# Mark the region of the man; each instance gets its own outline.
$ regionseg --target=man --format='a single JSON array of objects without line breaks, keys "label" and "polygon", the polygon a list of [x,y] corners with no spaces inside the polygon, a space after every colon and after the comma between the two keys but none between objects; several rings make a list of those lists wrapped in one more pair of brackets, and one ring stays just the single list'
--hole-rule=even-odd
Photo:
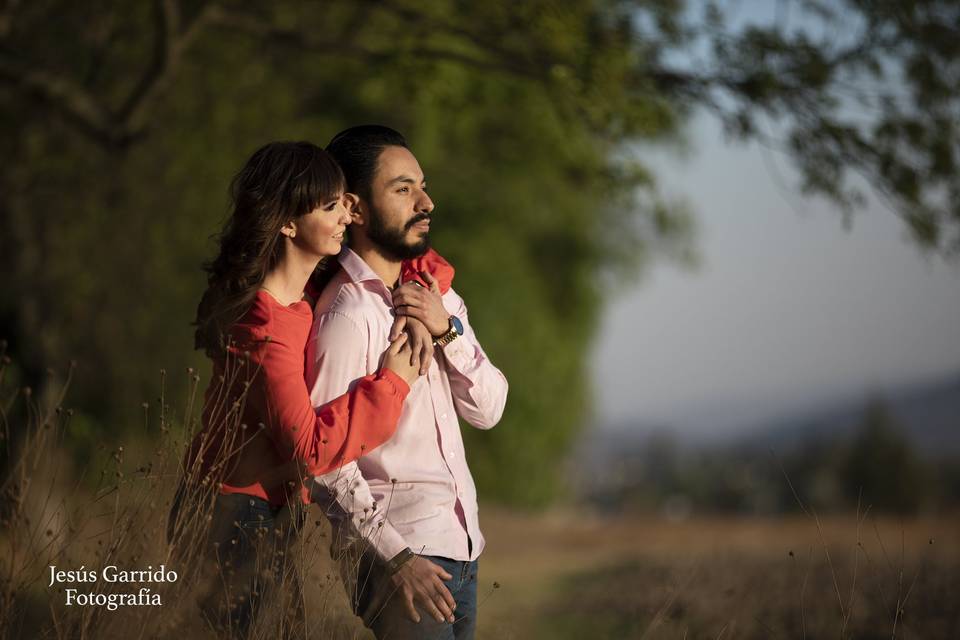
[{"label": "man", "polygon": [[357,461],[315,481],[314,499],[326,509],[334,526],[333,555],[339,559],[355,609],[378,638],[472,638],[476,624],[477,592],[477,560],[485,545],[478,523],[476,491],[465,457],[458,416],[476,428],[489,429],[501,419],[508,385],[502,373],[489,361],[470,326],[464,302],[452,288],[443,295],[427,273],[430,289],[412,283],[399,286],[401,262],[427,252],[433,207],[422,170],[400,133],[386,127],[369,125],[351,128],[337,135],[326,148],[341,165],[347,180],[352,218],[349,245],[338,257],[340,269],[318,299],[307,357],[308,382],[315,407],[343,393],[356,380],[376,370],[397,313],[409,316],[409,322],[421,322],[434,338],[435,352],[426,374],[412,384],[395,436]]}]

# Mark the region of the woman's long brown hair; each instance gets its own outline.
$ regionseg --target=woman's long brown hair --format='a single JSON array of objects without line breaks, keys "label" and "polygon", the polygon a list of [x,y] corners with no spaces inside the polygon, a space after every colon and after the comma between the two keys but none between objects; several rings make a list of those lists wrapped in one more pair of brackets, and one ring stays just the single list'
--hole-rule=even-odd
[{"label": "woman's long brown hair", "polygon": [[308,142],[273,142],[257,150],[231,182],[232,211],[219,237],[219,252],[215,259],[203,265],[208,277],[208,286],[199,303],[195,323],[195,348],[202,349],[212,358],[224,352],[230,327],[246,313],[265,277],[279,262],[284,252],[280,231],[284,224],[314,210],[317,206],[338,196],[346,188],[343,174],[333,158],[319,147]]}]

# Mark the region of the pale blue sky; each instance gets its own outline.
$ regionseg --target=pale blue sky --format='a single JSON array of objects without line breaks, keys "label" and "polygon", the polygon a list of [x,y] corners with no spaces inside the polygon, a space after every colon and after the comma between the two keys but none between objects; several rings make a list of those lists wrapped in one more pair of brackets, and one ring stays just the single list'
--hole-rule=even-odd
[{"label": "pale blue sky", "polygon": [[598,424],[657,423],[688,430],[723,429],[816,402],[960,371],[960,266],[923,253],[908,240],[902,222],[890,211],[876,204],[856,215],[852,229],[844,230],[840,213],[825,201],[803,199],[793,183],[788,159],[778,158],[778,165],[791,187],[779,190],[758,148],[726,145],[716,122],[703,115],[690,124],[691,151],[686,159],[663,149],[642,152],[668,194],[685,197],[696,213],[701,268],[689,273],[670,265],[655,265],[635,287],[615,293],[594,351],[595,418]]}]

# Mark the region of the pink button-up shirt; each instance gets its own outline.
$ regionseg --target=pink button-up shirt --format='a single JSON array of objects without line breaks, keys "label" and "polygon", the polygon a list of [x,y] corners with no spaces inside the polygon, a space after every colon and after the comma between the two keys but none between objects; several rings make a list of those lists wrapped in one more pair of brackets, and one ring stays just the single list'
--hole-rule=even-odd
[{"label": "pink button-up shirt", "polygon": [[[465,456],[458,416],[475,428],[490,429],[501,419],[509,386],[503,374],[488,360],[470,326],[464,301],[451,289],[441,297],[446,310],[461,320],[465,334],[437,351],[427,374],[412,384],[393,438],[338,470],[314,479],[312,498],[324,508],[345,543],[357,535],[367,539],[385,561],[409,546],[417,554],[441,556],[457,560],[475,560],[483,550],[484,540],[479,528],[476,490]],[[307,348],[307,381],[315,407],[343,394],[365,375],[378,370],[394,317],[391,291],[373,270],[355,253],[345,248],[338,258],[342,268],[321,295],[315,308],[313,328]]]}]

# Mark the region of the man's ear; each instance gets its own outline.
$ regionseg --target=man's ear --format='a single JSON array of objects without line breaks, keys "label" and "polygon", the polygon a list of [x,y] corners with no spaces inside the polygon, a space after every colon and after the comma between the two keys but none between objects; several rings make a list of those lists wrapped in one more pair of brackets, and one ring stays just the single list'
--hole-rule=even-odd
[{"label": "man's ear", "polygon": [[343,196],[344,200],[344,205],[351,217],[351,223],[354,225],[363,225],[366,221],[366,208],[364,203],[358,195],[350,192],[345,192]]}]

